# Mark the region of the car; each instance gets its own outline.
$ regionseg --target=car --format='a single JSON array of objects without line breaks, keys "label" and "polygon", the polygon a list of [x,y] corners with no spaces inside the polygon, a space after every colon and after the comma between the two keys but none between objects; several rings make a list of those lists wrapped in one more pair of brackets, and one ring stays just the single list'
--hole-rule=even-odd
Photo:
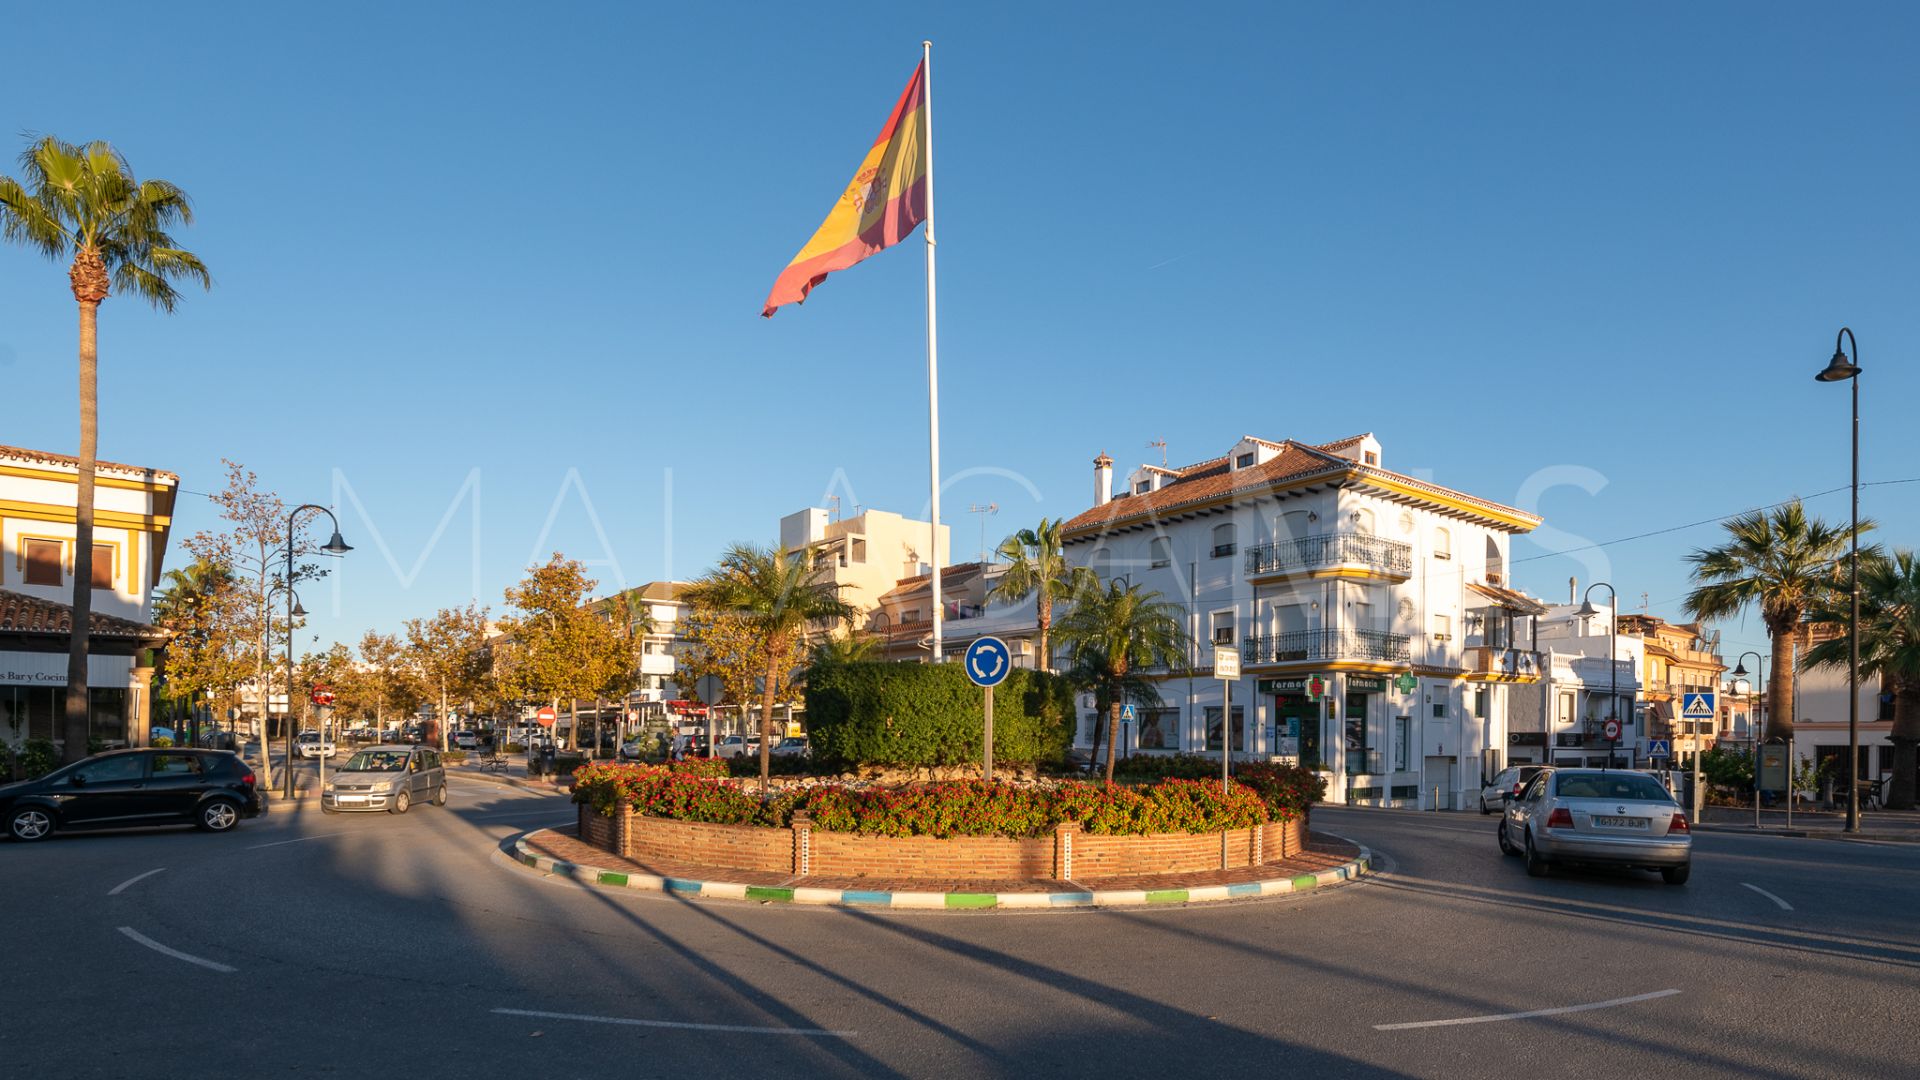
[{"label": "car", "polygon": [[470,731],[462,731],[454,734],[451,741],[453,747],[464,750],[474,750],[480,747],[480,739],[477,733]]},{"label": "car", "polygon": [[1479,802],[1481,814],[1486,815],[1500,811],[1504,806],[1504,796],[1509,793],[1519,795],[1528,781],[1545,767],[1541,765],[1513,765],[1502,770],[1481,791]]},{"label": "car", "polygon": [[329,776],[321,794],[321,808],[325,814],[346,811],[381,811],[404,815],[414,802],[428,802],[441,807],[447,803],[446,775],[438,751],[428,747],[402,744],[388,744],[357,750],[336,773]]},{"label": "car", "polygon": [[658,749],[661,741],[658,736],[641,734],[634,736],[621,743],[617,754],[621,759],[632,760],[641,760]]},{"label": "car", "polygon": [[32,780],[0,786],[0,818],[9,836],[18,841],[41,841],[57,831],[186,824],[214,833],[231,831],[241,820],[267,812],[263,795],[255,786],[255,775],[242,759],[228,751],[180,748],[136,748],[95,755]]},{"label": "car", "polygon": [[1528,876],[1545,877],[1556,863],[1607,865],[1658,870],[1667,884],[1682,885],[1690,878],[1691,828],[1686,816],[1665,787],[1652,775],[1634,770],[1543,768],[1517,796],[1507,795],[1497,838],[1502,854],[1524,856]]},{"label": "car", "polygon": [[323,740],[321,735],[314,731],[302,731],[296,737],[294,750],[296,756],[303,758],[319,758],[324,757],[330,759],[336,756],[337,752],[335,745],[331,740]]},{"label": "car", "polygon": [[707,757],[707,741],[704,734],[683,734],[675,737],[671,750],[671,756],[677,759],[689,757]]},{"label": "car", "polygon": [[759,738],[751,738],[738,734],[724,736],[719,742],[717,753],[713,756],[724,758],[738,758],[759,756]]},{"label": "car", "polygon": [[773,757],[807,757],[810,753],[810,745],[806,736],[792,736],[782,740],[774,746],[770,752]]}]

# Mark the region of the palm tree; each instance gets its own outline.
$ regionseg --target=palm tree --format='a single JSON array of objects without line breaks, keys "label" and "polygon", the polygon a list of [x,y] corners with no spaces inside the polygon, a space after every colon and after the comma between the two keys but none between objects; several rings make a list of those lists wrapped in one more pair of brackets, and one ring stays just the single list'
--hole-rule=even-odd
[{"label": "palm tree", "polygon": [[87,663],[91,609],[95,471],[97,451],[97,310],[113,287],[171,313],[178,300],[175,279],[193,279],[210,288],[209,272],[195,255],[177,247],[166,229],[192,221],[189,199],[176,185],[159,180],[136,181],[125,160],[105,141],[76,146],[48,136],[33,143],[20,157],[25,182],[0,175],[0,237],[38,249],[54,260],[71,257],[68,280],[79,310],[80,433],[73,592],[63,756],[69,762],[86,757],[89,726]]},{"label": "palm tree", "polygon": [[829,637],[816,644],[812,650],[809,662],[810,669],[842,664],[873,661],[882,659],[881,643],[877,636],[870,633],[855,631],[844,637]]},{"label": "palm tree", "polygon": [[1060,521],[1042,518],[1037,527],[1023,530],[1003,540],[995,554],[1008,565],[988,594],[990,599],[1013,603],[1021,601],[1031,595],[1036,597],[1037,647],[1041,663],[1047,670],[1052,670],[1052,655],[1049,651],[1049,639],[1055,600],[1069,597],[1093,575],[1089,569],[1069,565],[1063,553]]},{"label": "palm tree", "polygon": [[[1116,581],[1103,586],[1095,582],[1079,588],[1073,596],[1073,609],[1062,621],[1059,628],[1074,669],[1099,669],[1108,688],[1119,689],[1129,675],[1160,665],[1174,672],[1183,667],[1191,645],[1179,607],[1161,600],[1159,593]],[[1109,732],[1116,729],[1124,694],[1115,692],[1108,695]],[[1115,759],[1113,738],[1107,738],[1106,781],[1112,783]]]},{"label": "palm tree", "polygon": [[[1920,744],[1920,561],[1912,550],[1897,550],[1891,558],[1863,556],[1859,569],[1860,605],[1860,671],[1879,676],[1882,692],[1894,694],[1894,716],[1890,740],[1894,746],[1894,769],[1886,805],[1892,809],[1911,809],[1915,806],[1916,744]],[[1803,667],[1846,667],[1849,662],[1848,639],[1840,636],[1815,644],[1802,659]],[[1814,622],[1845,626],[1852,616],[1850,600],[1843,591],[1810,612]]]},{"label": "palm tree", "polygon": [[805,553],[738,543],[727,550],[716,567],[684,589],[681,599],[692,606],[733,613],[745,622],[756,637],[764,665],[761,710],[760,770],[762,796],[768,793],[772,711],[785,673],[779,670],[781,659],[788,655],[798,637],[804,636],[811,624],[824,621],[851,622],[856,610],[838,596],[838,586],[821,579]]},{"label": "palm tree", "polygon": [[1163,704],[1163,699],[1154,680],[1135,672],[1114,673],[1105,653],[1097,648],[1088,648],[1078,653],[1066,676],[1072,687],[1092,694],[1097,718],[1093,739],[1092,758],[1098,761],[1103,738],[1111,737],[1112,728],[1106,720],[1113,704],[1133,704],[1143,708],[1157,708]]},{"label": "palm tree", "polygon": [[[1685,600],[1686,611],[1699,620],[1722,620],[1738,614],[1750,604],[1756,604],[1770,637],[1772,676],[1766,699],[1771,732],[1791,739],[1794,679],[1793,646],[1807,612],[1830,587],[1835,565],[1848,554],[1851,530],[1808,517],[1798,499],[1771,509],[1742,514],[1724,523],[1729,537],[1721,546],[1697,550],[1687,557],[1693,565],[1692,577],[1697,586]],[[1860,522],[1862,533],[1874,527],[1871,521]]]}]

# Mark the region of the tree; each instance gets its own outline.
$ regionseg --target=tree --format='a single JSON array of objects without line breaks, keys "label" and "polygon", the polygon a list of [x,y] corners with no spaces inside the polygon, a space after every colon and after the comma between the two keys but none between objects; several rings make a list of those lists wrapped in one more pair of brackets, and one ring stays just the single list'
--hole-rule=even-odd
[{"label": "tree", "polygon": [[[1096,582],[1084,585],[1073,595],[1073,609],[1058,627],[1074,669],[1095,670],[1109,688],[1107,732],[1117,730],[1126,677],[1147,668],[1164,667],[1172,673],[1183,669],[1192,643],[1179,607],[1161,600],[1158,592],[1115,581],[1102,586]],[[1106,781],[1112,783],[1115,758],[1113,737],[1107,738]]]},{"label": "tree", "polygon": [[170,632],[169,640],[162,653],[157,693],[165,693],[176,714],[184,707],[189,716],[194,715],[195,703],[216,696],[227,698],[247,677],[250,653],[243,629],[244,598],[228,566],[201,557],[185,568],[167,571],[154,603],[154,623]]},{"label": "tree", "polygon": [[[1770,731],[1791,740],[1793,728],[1794,640],[1808,610],[1830,585],[1836,563],[1846,556],[1852,536],[1851,529],[1808,517],[1798,499],[1772,509],[1742,514],[1726,522],[1727,540],[1721,546],[1697,550],[1688,556],[1696,586],[1685,600],[1686,611],[1699,620],[1723,620],[1738,614],[1750,604],[1756,605],[1770,637],[1772,679],[1766,697]],[[1870,520],[1859,523],[1862,533],[1874,527]]]},{"label": "tree", "polygon": [[425,686],[437,694],[439,743],[442,751],[447,750],[449,709],[451,700],[468,698],[486,674],[488,663],[486,644],[487,611],[470,603],[466,608],[443,608],[430,619],[410,619],[405,624],[408,662]]},{"label": "tree", "polygon": [[735,615],[761,659],[761,735],[760,754],[761,794],[766,795],[769,789],[772,708],[790,679],[796,650],[803,648],[809,627],[822,623],[850,624],[856,610],[838,596],[838,587],[825,579],[803,554],[746,544],[735,544],[721,557],[720,564],[690,585],[682,594],[682,600],[714,612]]},{"label": "tree", "polygon": [[426,688],[420,681],[415,670],[407,662],[405,649],[396,635],[367,631],[360,640],[359,651],[366,685],[376,726],[385,731],[385,713],[390,707],[410,714],[426,697]]},{"label": "tree", "polygon": [[171,314],[179,297],[175,281],[188,278],[210,288],[210,276],[198,257],[177,247],[167,230],[176,224],[192,224],[191,206],[183,190],[164,180],[136,181],[125,159],[104,141],[73,145],[48,136],[35,141],[20,157],[23,181],[0,175],[0,237],[37,249],[53,260],[69,259],[69,283],[79,309],[80,426],[72,612],[62,756],[70,763],[86,757],[90,715],[87,670],[92,591],[93,530],[98,432],[97,403],[97,316],[99,306],[115,288]]},{"label": "tree", "polygon": [[1013,603],[1035,596],[1038,633],[1036,643],[1041,664],[1048,670],[1052,669],[1053,659],[1049,643],[1055,602],[1069,597],[1093,580],[1092,570],[1070,566],[1063,552],[1060,521],[1043,518],[1035,528],[1025,529],[1005,539],[997,550],[997,556],[1008,565],[989,592],[990,599]]},{"label": "tree", "polygon": [[844,636],[827,637],[812,645],[808,659],[809,670],[842,664],[857,663],[881,660],[883,651],[880,638],[873,634],[855,630]]},{"label": "tree", "polygon": [[[327,720],[334,721],[341,717],[353,715],[356,709],[362,706],[361,683],[351,650],[343,643],[334,643],[326,652],[305,654],[298,662],[294,684],[300,694],[300,706],[309,716],[313,715],[310,694],[313,689],[324,686],[336,696]],[[319,728],[324,735],[328,729],[324,722]],[[333,737],[337,738],[338,727],[336,723]]]},{"label": "tree", "polygon": [[1158,708],[1164,702],[1155,681],[1134,671],[1116,672],[1105,653],[1096,646],[1078,651],[1065,677],[1075,689],[1092,694],[1097,719],[1093,735],[1092,758],[1098,761],[1103,739],[1112,739],[1114,729],[1107,721],[1110,713],[1117,718],[1117,707],[1132,704],[1144,709]]},{"label": "tree", "polygon": [[[557,709],[563,697],[569,704],[605,693],[617,670],[630,669],[627,638],[582,601],[596,583],[586,577],[582,564],[555,553],[547,564],[530,569],[525,580],[505,592],[506,601],[518,614],[504,621],[507,646],[502,665],[503,692],[519,700],[546,700]],[[577,744],[579,724],[575,723],[569,739]]]},{"label": "tree", "polygon": [[[1916,745],[1920,745],[1920,561],[1912,550],[1900,549],[1891,558],[1863,556],[1859,569],[1860,606],[1859,641],[1860,671],[1879,677],[1881,692],[1893,694],[1894,713],[1890,740],[1894,747],[1893,771],[1886,804],[1890,809],[1911,810],[1915,804]],[[1847,667],[1850,661],[1849,640],[1844,635],[1817,643],[1803,656],[1802,667]],[[1813,622],[1845,626],[1852,616],[1850,599],[1843,593],[1831,597],[1811,612]]]}]

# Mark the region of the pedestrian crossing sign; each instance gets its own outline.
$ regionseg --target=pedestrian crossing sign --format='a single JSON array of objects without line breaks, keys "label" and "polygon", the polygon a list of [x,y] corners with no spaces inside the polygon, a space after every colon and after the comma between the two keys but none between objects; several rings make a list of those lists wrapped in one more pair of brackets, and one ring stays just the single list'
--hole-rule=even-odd
[{"label": "pedestrian crossing sign", "polygon": [[1122,723],[1131,723],[1135,721],[1136,717],[1136,707],[1131,704],[1126,704],[1122,706],[1120,719]]},{"label": "pedestrian crossing sign", "polygon": [[1670,745],[1667,740],[1650,740],[1648,744],[1647,753],[1649,757],[1665,758],[1671,756]]},{"label": "pedestrian crossing sign", "polygon": [[1715,706],[1715,694],[1711,692],[1691,692],[1683,694],[1682,719],[1714,719],[1717,714]]}]

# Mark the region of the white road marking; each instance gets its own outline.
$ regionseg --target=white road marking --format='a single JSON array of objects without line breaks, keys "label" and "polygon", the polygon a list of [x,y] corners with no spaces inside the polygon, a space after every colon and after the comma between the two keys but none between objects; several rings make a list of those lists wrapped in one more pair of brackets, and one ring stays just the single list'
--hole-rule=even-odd
[{"label": "white road marking", "polygon": [[175,950],[144,936],[130,927],[122,926],[117,930],[132,940],[161,954],[222,973],[235,973],[236,968]]},{"label": "white road marking", "polygon": [[278,846],[343,835],[346,833],[333,833],[331,834],[319,834],[287,840],[249,846],[246,850],[253,850]]},{"label": "white road marking", "polygon": [[1405,1023],[1373,1025],[1375,1030],[1387,1031],[1476,1024],[1596,1010],[1657,999],[1682,993],[1677,988],[1593,1003],[1512,1013]]},{"label": "white road marking", "polygon": [[805,1028],[744,1026],[706,1023],[648,1020],[505,1008],[491,1009],[493,1014],[545,1019],[564,1020],[625,1026],[678,1029],[723,1033],[850,1038],[856,1032]]},{"label": "white road marking", "polygon": [[1781,909],[1785,911],[1793,911],[1794,909],[1790,904],[1778,896],[1764,889],[1750,883],[1742,882],[1742,886],[1765,897],[1773,902]]},{"label": "white road marking", "polygon": [[107,895],[111,896],[119,894],[126,889],[142,880],[164,871],[164,867],[151,870],[124,881],[110,890]]}]

